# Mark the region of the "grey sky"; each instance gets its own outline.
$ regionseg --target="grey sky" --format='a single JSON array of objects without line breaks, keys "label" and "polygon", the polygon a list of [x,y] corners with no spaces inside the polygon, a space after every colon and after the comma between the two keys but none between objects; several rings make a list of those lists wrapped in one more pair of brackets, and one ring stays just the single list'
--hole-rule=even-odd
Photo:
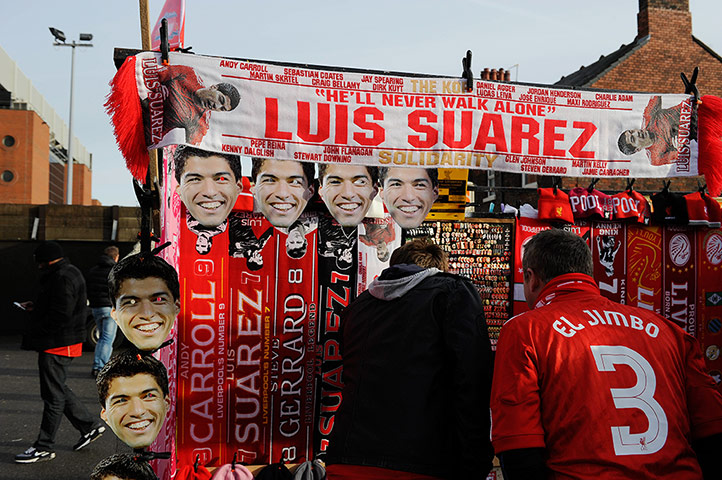
[{"label": "grey sky", "polygon": [[[302,1],[247,0],[243,1],[187,0],[185,39],[194,53],[302,63],[457,76],[461,71],[461,59],[469,49],[473,52],[472,66],[476,77],[481,69],[520,66],[512,71],[512,80],[518,74],[518,81],[550,84],[636,38],[637,0],[611,0],[596,3],[577,0],[542,1],[526,0],[367,0],[363,2],[306,0]],[[130,0],[114,1],[83,0],[11,2],[4,0],[0,44],[67,123],[69,106],[70,48],[54,47],[49,25],[64,31],[70,41],[83,32],[94,33],[94,48],[77,49],[74,134],[94,155],[92,196],[106,205],[136,205],[130,176],[116,147],[109,122],[102,105],[115,69],[112,59],[114,47],[140,48],[138,1]],[[690,0],[694,36],[722,55],[722,29],[718,28],[722,5],[718,0]],[[155,23],[164,0],[149,0],[151,26]],[[670,75],[679,78],[679,71],[670,71]]]}]

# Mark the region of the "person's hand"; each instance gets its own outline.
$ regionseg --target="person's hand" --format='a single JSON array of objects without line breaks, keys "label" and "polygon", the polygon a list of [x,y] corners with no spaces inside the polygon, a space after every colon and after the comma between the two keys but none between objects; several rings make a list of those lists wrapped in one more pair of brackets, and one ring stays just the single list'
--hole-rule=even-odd
[{"label": "person's hand", "polygon": [[22,309],[28,311],[32,311],[34,306],[33,302],[31,301],[27,301],[23,302],[14,302]]}]

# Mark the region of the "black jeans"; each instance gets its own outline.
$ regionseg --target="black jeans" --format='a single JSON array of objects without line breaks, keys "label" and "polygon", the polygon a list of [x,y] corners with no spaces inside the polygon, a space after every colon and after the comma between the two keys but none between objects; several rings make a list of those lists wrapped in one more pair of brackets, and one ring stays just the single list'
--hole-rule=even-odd
[{"label": "black jeans", "polygon": [[43,415],[38,438],[34,444],[36,449],[52,450],[56,434],[61,422],[63,414],[68,418],[73,426],[83,435],[91,431],[95,425],[101,423],[88,410],[65,383],[67,374],[66,369],[71,362],[73,358],[40,352],[38,357],[41,397],[44,403]]}]

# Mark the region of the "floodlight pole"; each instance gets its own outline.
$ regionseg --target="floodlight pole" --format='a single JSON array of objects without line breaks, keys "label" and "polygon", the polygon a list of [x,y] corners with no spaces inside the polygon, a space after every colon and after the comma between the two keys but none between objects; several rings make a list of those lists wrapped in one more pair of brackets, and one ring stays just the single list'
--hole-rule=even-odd
[{"label": "floodlight pole", "polygon": [[74,78],[75,52],[75,47],[92,47],[93,45],[89,43],[78,43],[73,40],[71,44],[58,41],[56,36],[56,40],[53,45],[58,46],[66,46],[72,48],[71,61],[70,94],[69,118],[68,127],[67,166],[66,204],[72,205],[73,201],[72,197],[73,191],[73,118]]}]

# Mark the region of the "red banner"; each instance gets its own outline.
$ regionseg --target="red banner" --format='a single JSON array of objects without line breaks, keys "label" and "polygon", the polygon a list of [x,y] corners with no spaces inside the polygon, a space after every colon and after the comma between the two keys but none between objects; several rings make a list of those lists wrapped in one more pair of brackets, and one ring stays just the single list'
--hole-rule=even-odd
[{"label": "red banner", "polygon": [[692,227],[682,226],[666,225],[663,230],[662,241],[662,248],[664,256],[663,286],[662,297],[662,315],[674,322],[692,335],[696,335],[696,328],[695,324],[697,300],[696,289],[696,265],[698,265],[696,229]]},{"label": "red banner", "polygon": [[661,313],[662,301],[662,226],[644,226],[637,224],[628,224],[627,229],[627,304]]},{"label": "red banner", "polygon": [[513,279],[514,285],[513,302],[513,314],[517,315],[529,310],[525,300],[523,285],[523,271],[522,267],[523,247],[527,240],[537,233],[552,227],[548,222],[521,216],[516,223],[514,258],[514,268]]},{"label": "red banner", "polygon": [[226,425],[226,394],[225,379],[228,326],[230,320],[228,290],[228,239],[227,231],[214,236],[210,250],[204,254],[197,253],[197,242],[200,236],[185,227],[180,230],[180,243],[181,259],[179,271],[181,282],[181,311],[179,317],[177,439],[179,464],[192,464],[198,454],[202,463],[217,457],[223,459],[227,436]]}]

